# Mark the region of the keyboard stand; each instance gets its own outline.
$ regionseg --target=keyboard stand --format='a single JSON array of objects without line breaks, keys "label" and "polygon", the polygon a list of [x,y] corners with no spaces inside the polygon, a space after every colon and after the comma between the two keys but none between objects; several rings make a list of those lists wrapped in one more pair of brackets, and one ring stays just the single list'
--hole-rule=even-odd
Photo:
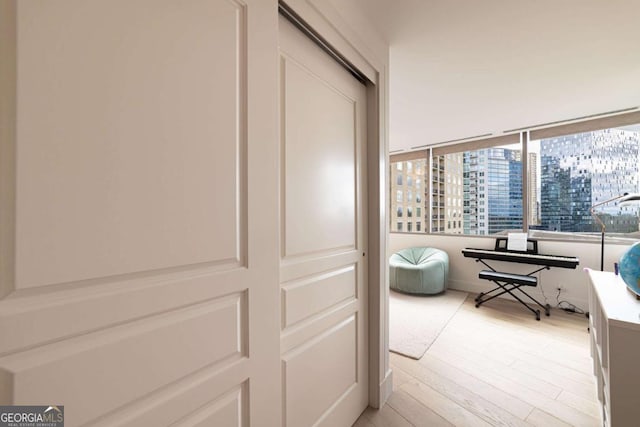
[{"label": "keyboard stand", "polygon": [[[493,289],[479,294],[475,300],[477,307],[497,297],[507,293],[533,313],[538,321],[540,320],[540,310],[529,305],[531,301],[544,310],[546,316],[550,316],[550,305],[541,303],[526,292],[525,287],[534,287],[538,286],[538,280],[534,275],[543,270],[548,270],[552,267],[575,269],[579,263],[578,258],[555,255],[548,255],[538,254],[537,241],[531,239],[527,239],[527,250],[522,252],[511,251],[507,250],[507,238],[496,238],[495,250],[467,248],[462,251],[464,256],[472,258],[486,266],[489,270],[482,270],[479,274],[479,279],[488,280],[498,285]],[[486,262],[495,261],[534,265],[536,269],[527,274],[516,274],[498,271]]]},{"label": "keyboard stand", "polygon": [[519,297],[514,291],[518,291],[539,306],[544,309],[546,316],[550,316],[550,304],[544,305],[531,296],[522,289],[522,286],[537,286],[538,281],[536,277],[529,275],[524,275],[498,272],[493,270],[484,270],[479,273],[479,278],[493,282],[498,286],[490,291],[481,293],[475,298],[476,308],[486,302],[506,293],[508,293],[535,315],[536,320],[540,321],[540,310],[531,308],[528,304]]}]

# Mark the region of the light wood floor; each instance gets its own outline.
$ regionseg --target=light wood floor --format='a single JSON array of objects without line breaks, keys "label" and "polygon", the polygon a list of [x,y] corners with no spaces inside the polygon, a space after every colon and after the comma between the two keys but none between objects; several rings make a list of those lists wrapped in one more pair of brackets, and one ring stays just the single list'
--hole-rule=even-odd
[{"label": "light wood floor", "polygon": [[584,315],[570,314],[554,309],[549,317],[542,316],[541,321],[537,322],[532,314],[517,303],[500,299],[494,300],[476,309],[473,300],[474,296],[470,295],[423,357],[418,361],[392,353],[390,357],[394,383],[394,391],[387,404],[380,410],[368,408],[354,425],[358,427],[454,426],[574,426],[585,427],[602,425],[597,403],[595,381],[592,372],[586,319]]}]

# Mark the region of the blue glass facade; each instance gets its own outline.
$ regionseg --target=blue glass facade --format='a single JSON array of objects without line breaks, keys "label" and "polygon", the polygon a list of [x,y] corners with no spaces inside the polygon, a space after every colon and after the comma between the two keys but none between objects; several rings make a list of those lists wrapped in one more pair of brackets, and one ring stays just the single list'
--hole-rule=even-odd
[{"label": "blue glass facade", "polygon": [[[590,214],[589,209],[593,205],[619,195],[638,192],[640,133],[615,129],[609,129],[540,140],[541,166],[541,229],[553,231],[572,232],[591,232],[600,230]],[[637,207],[620,207],[614,202],[598,208],[607,225],[607,231],[627,232],[638,231]]]},{"label": "blue glass facade", "polygon": [[520,151],[503,148],[490,148],[474,151],[465,152],[463,158],[463,192],[464,234],[479,235],[495,234],[506,230],[523,229],[522,176],[523,171],[521,155]]}]

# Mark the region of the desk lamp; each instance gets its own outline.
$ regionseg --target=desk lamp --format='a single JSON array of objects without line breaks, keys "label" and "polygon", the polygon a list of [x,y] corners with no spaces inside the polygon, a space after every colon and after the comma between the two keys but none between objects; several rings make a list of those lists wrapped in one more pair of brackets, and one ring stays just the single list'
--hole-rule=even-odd
[{"label": "desk lamp", "polygon": [[604,271],[604,252],[605,232],[606,226],[602,221],[597,215],[594,209],[599,206],[615,201],[619,200],[621,204],[627,202],[636,201],[640,201],[640,194],[636,193],[633,194],[625,193],[622,195],[617,196],[594,205],[590,209],[590,213],[593,218],[597,221],[601,228],[601,271]]}]

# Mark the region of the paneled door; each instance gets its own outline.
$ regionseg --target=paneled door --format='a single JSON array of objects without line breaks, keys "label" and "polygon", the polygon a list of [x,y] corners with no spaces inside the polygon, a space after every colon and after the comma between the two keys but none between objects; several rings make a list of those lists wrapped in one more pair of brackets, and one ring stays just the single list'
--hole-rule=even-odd
[{"label": "paneled door", "polygon": [[280,98],[281,180],[280,201],[281,207],[280,270],[282,313],[281,343],[285,425],[289,427],[320,426],[350,426],[367,406],[368,386],[366,240],[365,184],[366,98],[365,86],[286,20],[280,17]]},{"label": "paneled door", "polygon": [[0,1],[1,99],[0,194],[0,405],[65,405],[66,426],[275,426],[281,424],[279,258],[278,161],[277,104],[277,3],[259,0],[98,0]]}]

